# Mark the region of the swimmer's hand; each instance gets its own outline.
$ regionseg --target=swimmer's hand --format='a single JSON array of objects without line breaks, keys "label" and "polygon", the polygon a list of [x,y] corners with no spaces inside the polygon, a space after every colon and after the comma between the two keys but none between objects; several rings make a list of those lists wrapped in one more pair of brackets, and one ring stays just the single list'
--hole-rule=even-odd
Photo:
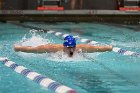
[{"label": "swimmer's hand", "polygon": [[21,51],[21,52],[34,53],[38,53],[39,51],[39,50],[31,46],[24,46],[18,45],[14,45],[14,50],[17,52]]},{"label": "swimmer's hand", "polygon": [[14,44],[14,46],[13,46],[15,51],[18,52],[16,51],[20,51],[21,46],[19,45]]},{"label": "swimmer's hand", "polygon": [[16,45],[15,43],[14,48],[14,49],[16,52],[21,51],[27,50],[27,49],[31,47],[32,46],[26,46]]}]

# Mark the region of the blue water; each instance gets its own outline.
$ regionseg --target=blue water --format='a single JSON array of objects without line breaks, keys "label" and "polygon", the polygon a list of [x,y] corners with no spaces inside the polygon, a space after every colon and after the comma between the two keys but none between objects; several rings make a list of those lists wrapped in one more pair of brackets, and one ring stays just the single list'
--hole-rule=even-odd
[{"label": "blue water", "polygon": [[[65,57],[63,58],[64,55],[60,53],[50,54],[46,53],[42,54],[35,54],[31,53],[15,52],[13,49],[13,45],[16,44],[28,45],[35,46],[40,44],[55,43],[61,43],[64,41],[61,39],[56,37],[56,36],[41,32],[33,33],[30,29],[21,27],[8,23],[4,24],[0,22],[0,57],[7,57],[18,64],[26,67],[50,78],[76,90],[79,93],[139,93],[140,89],[140,58],[128,56],[121,55],[117,53],[113,52],[96,53],[92,53],[84,54],[90,57],[90,59],[85,58],[78,54],[72,59]],[[23,23],[25,24],[52,30],[59,31],[65,33],[71,33],[74,35],[78,35],[85,38],[97,41],[101,43],[111,45],[140,53],[140,31],[139,26],[133,26],[138,28],[134,29],[126,28],[129,26],[115,26],[110,24],[106,25],[105,24],[89,23],[54,23],[56,24],[48,23]],[[44,88],[39,85],[8,68],[2,64],[0,64],[0,93],[53,93],[53,92]],[[27,41],[23,43],[22,40],[27,38]]]}]

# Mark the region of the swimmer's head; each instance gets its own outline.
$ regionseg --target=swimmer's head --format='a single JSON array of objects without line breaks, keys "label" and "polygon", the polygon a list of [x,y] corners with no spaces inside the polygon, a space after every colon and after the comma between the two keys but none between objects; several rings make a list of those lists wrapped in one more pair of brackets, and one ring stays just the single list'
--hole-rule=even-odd
[{"label": "swimmer's head", "polygon": [[71,35],[69,35],[65,37],[64,40],[63,47],[64,45],[64,52],[68,54],[69,57],[72,57],[75,51],[76,46],[76,42],[75,38]]},{"label": "swimmer's head", "polygon": [[68,47],[76,47],[76,41],[74,37],[71,35],[69,35],[65,37],[64,40],[63,46]]}]

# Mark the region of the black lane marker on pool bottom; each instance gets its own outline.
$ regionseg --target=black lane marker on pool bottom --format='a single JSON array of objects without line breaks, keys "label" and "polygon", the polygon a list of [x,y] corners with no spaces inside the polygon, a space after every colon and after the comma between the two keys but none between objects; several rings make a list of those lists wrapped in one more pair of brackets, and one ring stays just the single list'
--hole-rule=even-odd
[{"label": "black lane marker on pool bottom", "polygon": [[94,61],[96,60],[90,57],[85,56],[87,55],[82,54],[82,56],[91,61],[99,65],[106,70],[112,74],[123,80],[126,80],[124,81],[134,86],[137,86],[139,84],[137,83],[136,82],[129,79],[125,77],[117,72],[113,70],[101,63],[97,62]]}]

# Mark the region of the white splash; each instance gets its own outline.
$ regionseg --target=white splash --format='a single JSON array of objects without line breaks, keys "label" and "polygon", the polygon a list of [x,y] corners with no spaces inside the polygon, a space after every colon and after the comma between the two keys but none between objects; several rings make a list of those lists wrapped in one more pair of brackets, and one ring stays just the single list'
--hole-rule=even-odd
[{"label": "white splash", "polygon": [[32,35],[31,38],[26,38],[26,34],[19,43],[20,45],[25,46],[34,46],[43,45],[51,43],[51,40],[43,38],[39,35],[36,34],[36,30],[34,31],[35,30],[31,30],[30,33]]},{"label": "white splash", "polygon": [[37,36],[32,36],[31,38],[24,40],[24,43],[23,41],[21,45],[24,46],[35,46],[42,45],[50,43],[51,42],[47,39],[45,39],[41,37],[39,35]]},{"label": "white splash", "polygon": [[[83,56],[83,53],[76,53],[72,56],[74,57],[67,57],[69,56],[62,51],[59,51],[55,53],[49,53],[48,56],[48,60],[50,60],[58,62],[83,62],[90,61],[88,59]],[[85,56],[86,55],[90,56],[94,59],[100,54],[98,53],[84,53]]]}]

